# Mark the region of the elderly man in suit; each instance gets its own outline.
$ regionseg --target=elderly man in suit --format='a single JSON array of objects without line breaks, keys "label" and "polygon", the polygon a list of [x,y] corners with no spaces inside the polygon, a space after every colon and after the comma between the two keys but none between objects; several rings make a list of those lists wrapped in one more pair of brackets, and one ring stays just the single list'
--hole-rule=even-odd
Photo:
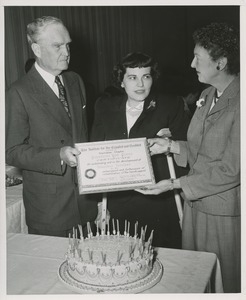
[{"label": "elderly man in suit", "polygon": [[80,154],[73,146],[75,142],[87,142],[86,98],[84,84],[78,74],[67,70],[70,58],[70,47],[71,39],[68,31],[60,19],[53,17],[43,17],[35,20],[27,26],[27,39],[35,56],[36,61],[29,72],[10,87],[6,94],[6,162],[23,170],[23,196],[26,213],[26,221],[29,233],[59,236],[67,236],[72,231],[73,227],[94,220],[97,215],[97,206],[95,202],[90,201],[78,194],[76,171],[76,156]]}]

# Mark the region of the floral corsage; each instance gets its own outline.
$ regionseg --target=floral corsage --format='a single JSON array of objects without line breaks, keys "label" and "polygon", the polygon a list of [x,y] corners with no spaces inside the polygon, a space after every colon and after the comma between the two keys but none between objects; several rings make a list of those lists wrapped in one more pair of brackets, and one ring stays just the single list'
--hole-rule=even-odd
[{"label": "floral corsage", "polygon": [[150,109],[152,109],[156,107],[156,101],[155,100],[151,100],[149,106],[148,105],[147,110]]},{"label": "floral corsage", "polygon": [[200,108],[206,104],[206,99],[202,98],[197,101],[196,100],[196,105],[199,109]]}]

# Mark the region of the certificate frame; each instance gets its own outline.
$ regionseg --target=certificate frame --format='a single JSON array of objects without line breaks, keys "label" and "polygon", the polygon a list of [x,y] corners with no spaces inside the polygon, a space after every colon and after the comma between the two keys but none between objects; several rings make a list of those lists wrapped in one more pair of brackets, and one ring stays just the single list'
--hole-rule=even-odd
[{"label": "certificate frame", "polygon": [[83,143],[75,143],[75,148],[81,153],[77,157],[77,169],[79,194],[102,193],[124,190],[131,190],[150,185],[155,183],[155,179],[150,154],[146,138],[136,138],[132,139],[126,139],[95,142]]}]

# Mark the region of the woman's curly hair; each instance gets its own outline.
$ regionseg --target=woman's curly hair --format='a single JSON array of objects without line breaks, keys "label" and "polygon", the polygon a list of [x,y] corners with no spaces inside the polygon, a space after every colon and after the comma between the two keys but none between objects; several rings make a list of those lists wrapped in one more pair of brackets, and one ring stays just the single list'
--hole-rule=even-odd
[{"label": "woman's curly hair", "polygon": [[157,80],[160,74],[159,67],[158,69],[158,64],[153,58],[146,54],[139,52],[134,52],[126,55],[119,63],[114,66],[112,74],[113,79],[113,83],[117,86],[120,86],[123,80],[127,68],[142,68],[151,67],[151,75],[153,79],[153,82]]},{"label": "woman's curly hair", "polygon": [[194,32],[193,37],[195,44],[199,45],[206,49],[209,53],[213,61],[215,61],[222,57],[226,57],[228,62],[227,63],[227,72],[230,74],[238,74],[240,71],[240,50],[239,31],[235,28],[225,23],[212,23],[212,24],[197,30]]}]

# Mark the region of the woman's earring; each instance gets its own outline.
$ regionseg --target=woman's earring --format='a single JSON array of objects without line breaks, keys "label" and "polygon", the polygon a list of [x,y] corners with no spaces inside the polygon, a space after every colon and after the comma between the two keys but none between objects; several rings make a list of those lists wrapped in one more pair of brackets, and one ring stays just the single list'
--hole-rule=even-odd
[{"label": "woman's earring", "polygon": [[123,89],[124,87],[124,85],[122,81],[121,86]]}]

